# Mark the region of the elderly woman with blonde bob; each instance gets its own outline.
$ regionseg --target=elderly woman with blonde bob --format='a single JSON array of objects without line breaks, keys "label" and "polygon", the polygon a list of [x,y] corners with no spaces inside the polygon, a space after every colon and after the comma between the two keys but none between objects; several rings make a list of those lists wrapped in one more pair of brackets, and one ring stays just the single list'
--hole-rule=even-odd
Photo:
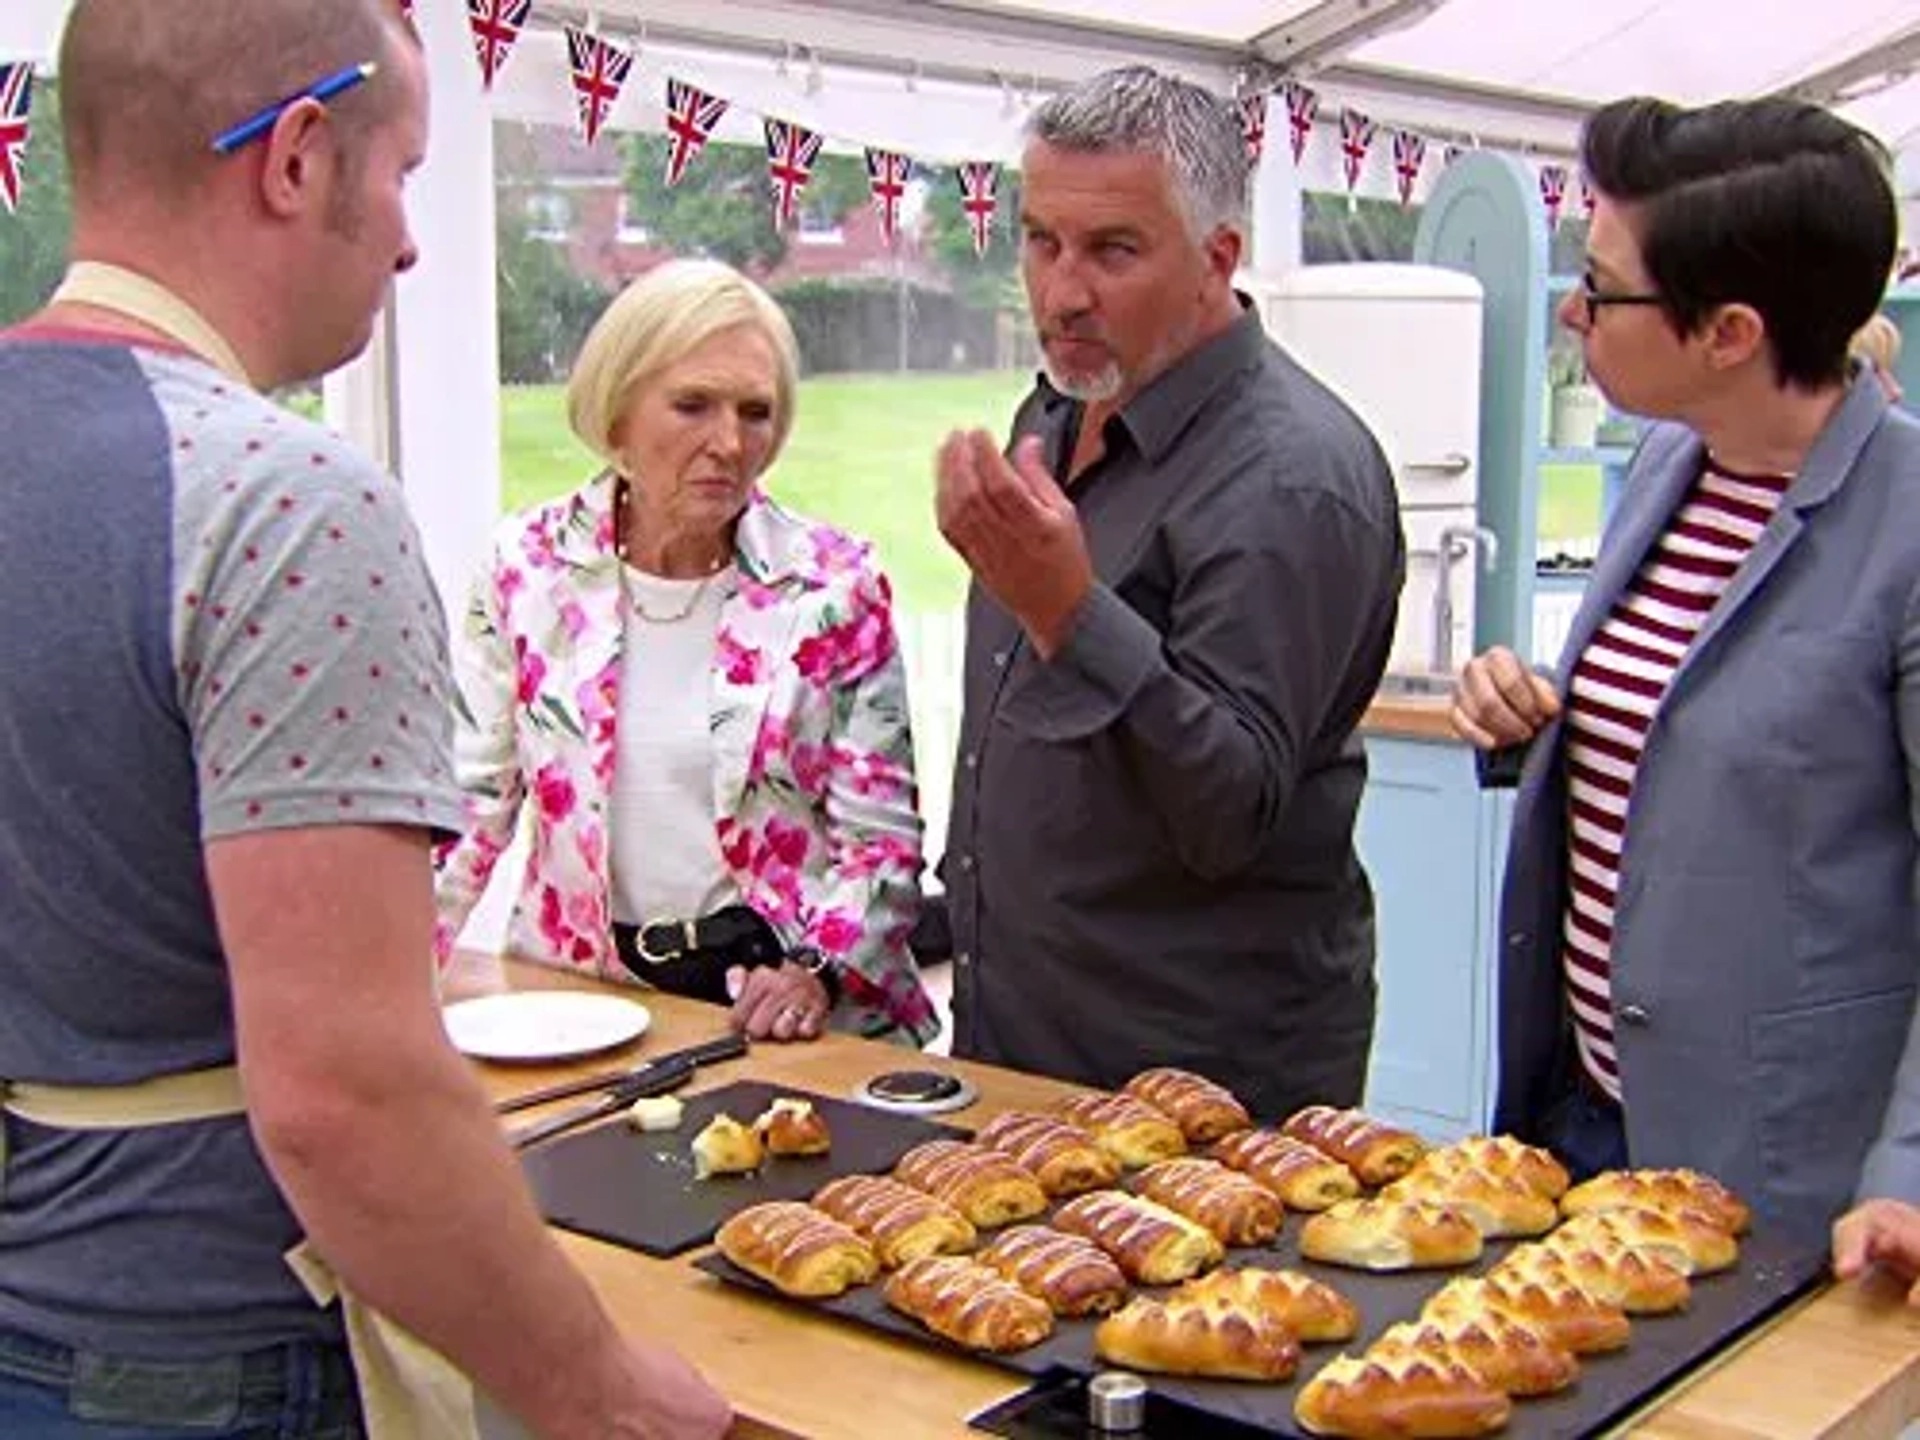
[{"label": "elderly woman with blonde bob", "polygon": [[570,426],[607,467],[572,493],[508,520],[475,587],[453,650],[460,691],[457,762],[468,801],[468,833],[440,857],[438,945],[444,957],[527,810],[532,847],[507,942],[519,956],[601,977],[634,975],[661,988],[732,1003],[734,1023],[753,1038],[811,1039],[827,1027],[923,1043],[937,1028],[905,943],[918,908],[922,849],[903,674],[886,581],[864,543],[776,506],[758,487],[793,424],[798,366],[793,334],[778,305],[751,281],[717,262],[673,261],[631,284],[590,332],[568,387]]}]

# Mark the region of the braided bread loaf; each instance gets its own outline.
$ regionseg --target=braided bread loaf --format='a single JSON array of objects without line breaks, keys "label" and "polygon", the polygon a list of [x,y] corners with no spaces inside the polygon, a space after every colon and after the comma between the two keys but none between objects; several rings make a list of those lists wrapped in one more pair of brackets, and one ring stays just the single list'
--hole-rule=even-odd
[{"label": "braided bread loaf", "polygon": [[1210,1150],[1213,1157],[1249,1176],[1278,1195],[1286,1206],[1297,1211],[1316,1212],[1360,1195],[1361,1187],[1350,1168],[1311,1145],[1275,1131],[1247,1130],[1223,1138]]},{"label": "braided bread loaf", "polygon": [[1226,1088],[1199,1075],[1170,1067],[1156,1067],[1138,1073],[1122,1089],[1171,1117],[1179,1126],[1190,1145],[1210,1144],[1228,1134],[1248,1128],[1253,1123],[1243,1104]]},{"label": "braided bread loaf", "polygon": [[1184,1157],[1157,1163],[1141,1172],[1135,1184],[1138,1192],[1206,1227],[1224,1244],[1243,1246],[1268,1244],[1281,1230],[1285,1211],[1280,1199],[1261,1185],[1214,1159]]},{"label": "braided bread loaf", "polygon": [[925,1256],[908,1262],[890,1277],[883,1291],[886,1302],[944,1337],[969,1349],[1000,1353],[1015,1351],[1040,1343],[1052,1332],[1052,1313],[1046,1304],[1003,1278],[992,1269],[964,1256]]},{"label": "braided bread loaf", "polygon": [[775,1201],[744,1208],[720,1226],[714,1237],[719,1250],[730,1262],[790,1295],[809,1298],[831,1297],[875,1278],[879,1268],[878,1258],[868,1244],[845,1225],[818,1210],[799,1202]]},{"label": "braided bread loaf", "polygon": [[977,1230],[956,1208],[922,1191],[884,1176],[846,1175],[829,1182],[813,1195],[811,1204],[856,1231],[872,1245],[882,1265],[890,1270],[926,1254],[964,1252],[974,1246]]},{"label": "braided bread loaf", "polygon": [[990,1120],[975,1136],[976,1142],[1004,1153],[1034,1175],[1049,1197],[1066,1197],[1113,1184],[1120,1174],[1120,1164],[1086,1131],[1053,1116],[1029,1111],[1006,1111]]}]

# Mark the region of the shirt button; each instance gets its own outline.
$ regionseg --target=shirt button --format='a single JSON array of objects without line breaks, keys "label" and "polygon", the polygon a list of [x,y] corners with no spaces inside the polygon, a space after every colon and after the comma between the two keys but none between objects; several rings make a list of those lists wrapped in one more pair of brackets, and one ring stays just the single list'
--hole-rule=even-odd
[{"label": "shirt button", "polygon": [[960,866],[963,872],[970,874],[975,870],[975,861],[971,853],[963,853],[960,859]]},{"label": "shirt button", "polygon": [[964,768],[969,771],[977,770],[979,761],[976,752],[969,751],[965,755],[963,760]]},{"label": "shirt button", "polygon": [[1622,1024],[1640,1027],[1645,1027],[1651,1023],[1651,1014],[1645,1007],[1635,1004],[1625,1004],[1618,1009],[1618,1017]]},{"label": "shirt button", "polygon": [[1009,658],[1008,652],[1004,650],[994,651],[992,658],[992,662],[996,669],[1003,669],[1007,666]]},{"label": "shirt button", "polygon": [[961,952],[955,958],[955,964],[958,969],[965,970],[971,966],[972,958],[968,952]]}]

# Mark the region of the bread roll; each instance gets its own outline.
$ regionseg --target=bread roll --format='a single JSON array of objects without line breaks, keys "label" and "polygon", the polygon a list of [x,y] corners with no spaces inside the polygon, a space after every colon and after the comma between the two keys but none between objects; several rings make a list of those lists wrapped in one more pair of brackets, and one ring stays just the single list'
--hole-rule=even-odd
[{"label": "bread roll", "polygon": [[975,1141],[1002,1152],[1033,1174],[1049,1197],[1063,1198],[1111,1185],[1119,1177],[1120,1165],[1088,1132],[1055,1117],[1035,1112],[1007,1111],[993,1118],[976,1134]]},{"label": "bread roll", "polygon": [[1484,1384],[1510,1395],[1531,1397],[1554,1393],[1572,1384],[1579,1374],[1579,1363],[1572,1354],[1555,1346],[1541,1330],[1496,1310],[1476,1316],[1421,1320],[1393,1325],[1368,1349],[1369,1356],[1405,1353],[1446,1359],[1463,1365]]},{"label": "bread roll", "polygon": [[1625,1347],[1630,1335],[1630,1322],[1623,1311],[1596,1299],[1571,1284],[1498,1272],[1478,1278],[1463,1278],[1450,1281],[1428,1300],[1420,1318],[1448,1322],[1479,1317],[1489,1312],[1503,1313],[1541,1331],[1556,1347],[1577,1355],[1601,1353]]},{"label": "bread roll", "polygon": [[1224,1244],[1238,1246],[1265,1245],[1281,1231],[1285,1210],[1279,1198],[1258,1183],[1215,1160],[1191,1156],[1157,1163],[1141,1172],[1135,1184],[1138,1192],[1206,1227]]},{"label": "bread roll", "polygon": [[1477,1135],[1424,1155],[1415,1170],[1473,1171],[1517,1179],[1545,1198],[1556,1201],[1569,1189],[1570,1178],[1564,1166],[1547,1150],[1523,1143],[1510,1135],[1491,1137]]},{"label": "bread roll", "polygon": [[977,1238],[975,1228],[957,1209],[924,1192],[882,1176],[850,1175],[831,1180],[812,1197],[812,1204],[858,1233],[872,1245],[882,1265],[890,1271],[921,1255],[962,1252],[971,1249]]},{"label": "bread roll", "polygon": [[1465,1216],[1447,1207],[1417,1202],[1378,1199],[1346,1201],[1306,1221],[1300,1233],[1300,1252],[1309,1259],[1377,1271],[1441,1267],[1470,1263],[1479,1258],[1483,1248],[1482,1234]]},{"label": "bread roll", "polygon": [[1056,1315],[1069,1318],[1109,1313],[1125,1301],[1128,1289],[1127,1279],[1113,1259],[1094,1242],[1082,1236],[1035,1225],[1019,1225],[1001,1232],[976,1258],[1022,1288],[1045,1301]]},{"label": "bread roll", "polygon": [[1382,1190],[1381,1199],[1411,1200],[1444,1205],[1466,1216],[1488,1238],[1541,1235],[1553,1228],[1559,1219],[1556,1204],[1513,1176],[1499,1176],[1483,1171],[1454,1168],[1429,1169],[1423,1164]]},{"label": "bread roll", "polygon": [[1687,1275],[1708,1274],[1731,1268],[1737,1261],[1739,1245],[1733,1236],[1718,1227],[1707,1213],[1686,1210],[1670,1212],[1624,1208],[1580,1214],[1565,1222],[1554,1235],[1567,1243],[1603,1241],[1615,1242],[1642,1253],[1663,1258]]},{"label": "bread roll", "polygon": [[867,1243],[845,1225],[812,1207],[797,1202],[779,1201],[750,1206],[720,1225],[715,1237],[719,1250],[730,1262],[790,1295],[809,1298],[831,1297],[873,1279],[878,1272],[878,1259]]},{"label": "bread roll", "polygon": [[908,1262],[890,1277],[883,1291],[886,1302],[946,1338],[969,1349],[997,1353],[1017,1351],[1039,1343],[1052,1332],[1052,1313],[1044,1302],[1020,1289],[990,1268],[966,1257],[926,1256]]},{"label": "bread roll", "polygon": [[702,1180],[715,1176],[752,1172],[758,1169],[764,1158],[763,1141],[757,1132],[723,1112],[716,1115],[693,1139],[690,1146],[695,1164],[695,1179]]},{"label": "bread roll", "polygon": [[1672,1313],[1688,1306],[1691,1289],[1686,1273],[1657,1254],[1639,1252],[1617,1242],[1554,1235],[1541,1242],[1516,1247],[1492,1272],[1512,1274],[1525,1278],[1571,1284],[1605,1304],[1620,1307],[1630,1315]]},{"label": "bread roll", "polygon": [[754,1122],[754,1129],[761,1136],[767,1153],[777,1156],[800,1156],[826,1154],[831,1148],[831,1135],[825,1119],[808,1100],[782,1096],[774,1101]]},{"label": "bread roll", "polygon": [[1325,1366],[1303,1387],[1295,1403],[1295,1417],[1315,1435],[1349,1437],[1353,1440],[1444,1440],[1489,1434],[1507,1423],[1513,1404],[1503,1392],[1485,1384],[1460,1363],[1419,1354],[1401,1353],[1357,1358],[1343,1355]]},{"label": "bread roll", "polygon": [[1285,1121],[1282,1132],[1312,1145],[1348,1166],[1365,1186],[1381,1186],[1407,1173],[1425,1152],[1426,1144],[1410,1131],[1387,1125],[1354,1108],[1343,1110],[1323,1105],[1305,1107]]},{"label": "bread roll", "polygon": [[1062,1118],[1092,1133],[1097,1143],[1125,1168],[1134,1169],[1187,1153],[1185,1137],[1177,1124],[1160,1111],[1130,1095],[1089,1093],[1072,1097],[1057,1108]]},{"label": "bread roll", "polygon": [[1182,1303],[1260,1313],[1278,1322],[1306,1343],[1341,1342],[1351,1339],[1359,1327],[1359,1313],[1353,1302],[1329,1285],[1296,1271],[1249,1268],[1221,1269],[1185,1282],[1173,1295]]},{"label": "bread roll", "polygon": [[1047,1197],[1033,1176],[1006,1156],[990,1148],[946,1140],[934,1140],[916,1147],[901,1158],[893,1171],[895,1178],[948,1202],[978,1228],[987,1229],[1033,1217],[1046,1209]]},{"label": "bread roll", "polygon": [[1561,1200],[1561,1210],[1568,1216],[1621,1208],[1656,1210],[1667,1213],[1694,1211],[1707,1215],[1718,1228],[1735,1237],[1746,1232],[1751,1224],[1751,1209],[1728,1188],[1711,1177],[1690,1169],[1607,1171],[1567,1191]]},{"label": "bread roll", "polygon": [[1303,1141],[1271,1130],[1247,1130],[1228,1136],[1212,1147],[1211,1156],[1246,1174],[1279,1196],[1287,1207],[1297,1211],[1318,1212],[1362,1193],[1358,1179],[1347,1166]]},{"label": "bread roll", "polygon": [[1243,1312],[1136,1297],[1118,1312],[1103,1319],[1095,1331],[1094,1348],[1100,1359],[1132,1370],[1255,1381],[1275,1381],[1290,1378],[1298,1366],[1301,1351],[1295,1337],[1284,1326],[1256,1312]]},{"label": "bread roll", "polygon": [[1224,1257],[1224,1249],[1209,1230],[1150,1200],[1107,1189],[1068,1200],[1053,1216],[1053,1227],[1090,1238],[1116,1260],[1129,1279],[1142,1284],[1173,1284],[1217,1263]]},{"label": "bread roll", "polygon": [[1228,1089],[1199,1075],[1170,1067],[1157,1067],[1138,1073],[1122,1088],[1176,1121],[1190,1145],[1207,1145],[1231,1133],[1251,1127],[1252,1121],[1244,1106]]}]

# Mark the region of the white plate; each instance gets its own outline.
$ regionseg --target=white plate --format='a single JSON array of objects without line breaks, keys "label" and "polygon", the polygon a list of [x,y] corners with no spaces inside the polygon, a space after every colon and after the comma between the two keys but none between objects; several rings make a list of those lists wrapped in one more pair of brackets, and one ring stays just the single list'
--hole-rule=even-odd
[{"label": "white plate", "polygon": [[454,1046],[467,1055],[480,1059],[515,1061],[555,1060],[584,1055],[621,1045],[643,1034],[650,1026],[650,1012],[639,1003],[617,997],[570,991],[532,991],[488,996],[455,1003],[442,1011],[445,1025]]}]

